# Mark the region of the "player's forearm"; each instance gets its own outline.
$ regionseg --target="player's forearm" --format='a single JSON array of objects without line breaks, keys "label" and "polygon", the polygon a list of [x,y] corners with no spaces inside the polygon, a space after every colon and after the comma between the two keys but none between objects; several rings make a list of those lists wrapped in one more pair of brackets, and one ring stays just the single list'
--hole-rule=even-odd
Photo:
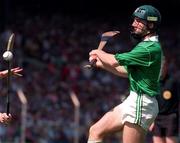
[{"label": "player's forearm", "polygon": [[103,63],[106,65],[110,66],[115,67],[119,65],[117,60],[115,58],[113,54],[108,53],[101,51],[103,52],[99,52],[98,55],[99,58],[102,62]]},{"label": "player's forearm", "polygon": [[127,77],[127,72],[125,68],[124,67],[124,66],[119,65],[118,61],[116,60],[114,55],[112,54],[111,54],[104,52],[99,52],[98,55],[99,59],[102,61],[103,65],[103,66],[102,68],[116,75],[123,77]]},{"label": "player's forearm", "polygon": [[118,76],[124,77],[128,77],[128,75],[126,69],[125,70],[124,66],[117,66],[115,67],[104,64],[103,63],[103,67],[101,68],[105,69],[105,70],[110,72]]}]

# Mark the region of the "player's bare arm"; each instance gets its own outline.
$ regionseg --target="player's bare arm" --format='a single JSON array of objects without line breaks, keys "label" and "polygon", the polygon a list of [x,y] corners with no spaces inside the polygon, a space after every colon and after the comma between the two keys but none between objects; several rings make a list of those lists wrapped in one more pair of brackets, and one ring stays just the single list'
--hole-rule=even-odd
[{"label": "player's bare arm", "polygon": [[[23,69],[19,67],[15,67],[17,68],[12,68],[11,70],[11,74],[17,76],[23,76],[20,74],[23,70]],[[2,70],[4,71],[0,71],[0,78],[2,78],[7,77],[8,73],[8,70]]]},{"label": "player's bare arm", "polygon": [[96,66],[100,68],[104,69],[116,75],[123,77],[127,77],[127,72],[125,68],[124,67],[124,66],[119,65],[119,64],[115,58],[113,54],[110,54],[105,52],[101,50],[92,50],[90,53],[90,60],[93,60],[91,59],[96,58],[97,61]]}]

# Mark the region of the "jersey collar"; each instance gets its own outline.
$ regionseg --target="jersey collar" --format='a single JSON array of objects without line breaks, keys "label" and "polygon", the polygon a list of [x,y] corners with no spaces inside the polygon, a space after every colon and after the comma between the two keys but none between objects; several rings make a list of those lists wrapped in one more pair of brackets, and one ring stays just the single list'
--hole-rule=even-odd
[{"label": "jersey collar", "polygon": [[154,36],[146,38],[142,41],[151,41],[158,42],[159,40],[158,41],[158,36]]}]

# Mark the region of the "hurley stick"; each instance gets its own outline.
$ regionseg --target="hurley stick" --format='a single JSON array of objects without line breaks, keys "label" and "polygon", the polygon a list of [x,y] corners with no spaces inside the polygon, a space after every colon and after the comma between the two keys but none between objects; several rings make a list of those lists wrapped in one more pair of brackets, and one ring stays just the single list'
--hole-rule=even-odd
[{"label": "hurley stick", "polygon": [[[104,33],[103,33],[101,37],[101,40],[97,49],[102,50],[105,46],[108,40],[117,34],[121,33],[118,31],[109,31]],[[90,68],[95,66],[97,60],[95,59],[93,60],[88,64],[84,66],[86,68]]]}]

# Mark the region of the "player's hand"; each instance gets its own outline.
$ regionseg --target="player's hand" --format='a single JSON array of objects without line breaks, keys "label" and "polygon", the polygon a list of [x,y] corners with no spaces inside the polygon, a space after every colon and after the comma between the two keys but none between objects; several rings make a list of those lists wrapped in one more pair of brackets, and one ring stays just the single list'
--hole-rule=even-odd
[{"label": "player's hand", "polygon": [[[23,70],[23,69],[19,67],[15,67],[17,68],[12,68],[11,70],[11,74],[17,76],[23,76],[20,74]],[[8,74],[8,70],[5,70],[0,72],[0,77],[2,78],[7,77]]]},{"label": "player's hand", "polygon": [[92,62],[93,60],[97,60],[97,55],[90,55],[89,58],[89,62]]},{"label": "player's hand", "polygon": [[89,53],[90,58],[89,56],[89,60],[90,62],[95,59],[96,61],[96,62],[95,66],[99,68],[103,68],[104,67],[103,63],[99,57],[101,54],[101,56],[105,54],[105,52],[101,50],[97,49],[93,50]]},{"label": "player's hand", "polygon": [[103,50],[99,50],[97,49],[95,50],[91,50],[93,51],[89,52],[89,62],[92,62],[94,60],[98,60],[97,57],[98,59],[98,54]]},{"label": "player's hand", "polygon": [[7,115],[6,113],[0,113],[0,123],[5,123],[6,124],[10,122],[12,118],[11,114]]},{"label": "player's hand", "polygon": [[92,50],[89,54],[89,56],[94,56],[92,55],[99,57],[99,55],[106,53],[105,52],[101,50],[95,49],[96,50]]},{"label": "player's hand", "polygon": [[100,68],[103,67],[103,65],[101,61],[97,56],[98,55],[91,55],[89,58],[89,62],[93,62],[91,61],[96,60],[95,64],[95,68],[96,67]]},{"label": "player's hand", "polygon": [[97,57],[96,60],[97,60],[96,63],[96,67],[101,68],[103,68],[103,64],[101,60]]}]

